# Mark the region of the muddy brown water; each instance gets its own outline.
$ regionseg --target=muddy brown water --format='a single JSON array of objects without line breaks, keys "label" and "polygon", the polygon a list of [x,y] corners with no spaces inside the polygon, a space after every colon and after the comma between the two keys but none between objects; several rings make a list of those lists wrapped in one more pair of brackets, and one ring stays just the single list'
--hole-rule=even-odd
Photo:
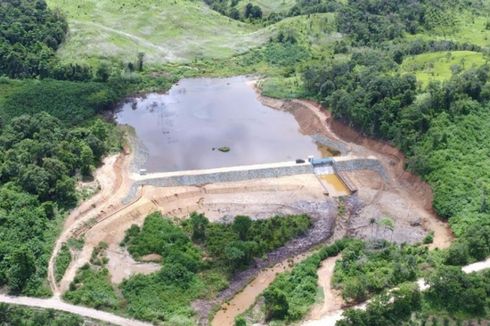
[{"label": "muddy brown water", "polygon": [[[254,90],[246,77],[211,79],[205,78],[180,80],[167,94],[158,94],[154,93],[132,99],[122,105],[116,113],[116,121],[121,124],[126,124],[134,128],[140,147],[138,151],[144,154],[145,159],[139,168],[144,168],[151,172],[157,172],[202,169],[252,164],[268,163],[294,160],[299,158],[304,159],[310,154],[320,158],[329,154],[328,149],[315,143],[311,137],[300,133],[299,126],[292,114],[267,107],[260,103]],[[226,153],[219,151],[219,147],[229,147],[230,151]]]}]

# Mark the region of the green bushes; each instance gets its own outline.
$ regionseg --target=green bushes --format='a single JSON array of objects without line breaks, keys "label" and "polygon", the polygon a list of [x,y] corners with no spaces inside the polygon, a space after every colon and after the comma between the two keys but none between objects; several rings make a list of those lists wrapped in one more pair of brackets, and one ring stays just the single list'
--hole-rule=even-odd
[{"label": "green bushes", "polygon": [[64,294],[64,299],[78,305],[83,305],[96,308],[96,309],[115,310],[118,308],[119,301],[111,284],[109,272],[106,268],[94,268],[87,264],[78,271],[74,280],[70,286],[70,290]]},{"label": "green bushes", "polygon": [[124,93],[122,89],[114,84],[90,82],[79,82],[48,80],[26,80],[22,81],[11,81],[16,87],[6,95],[0,108],[0,115],[5,122],[23,114],[34,114],[42,112],[46,112],[67,124],[72,125],[80,124],[91,119],[96,114],[109,107],[121,98]]},{"label": "green bushes", "polygon": [[440,269],[429,278],[428,282],[429,288],[426,295],[429,303],[434,307],[438,309],[447,311],[453,314],[462,313],[470,317],[480,316],[484,316],[490,306],[487,299],[490,295],[490,272],[466,274],[458,267],[445,267]]},{"label": "green bushes", "polygon": [[388,294],[381,295],[368,304],[366,310],[354,309],[350,309],[344,312],[343,316],[344,318],[336,323],[336,326],[357,326],[361,325],[368,326],[399,326],[410,320],[413,312],[420,310],[421,306],[421,295],[416,284],[402,284],[399,288],[392,291]]},{"label": "green bushes", "polygon": [[423,247],[403,246],[391,245],[386,242],[372,243],[367,243],[357,242],[348,246],[342,253],[342,259],[337,262],[333,280],[333,284],[342,289],[342,294],[345,300],[357,302],[363,301],[374,293],[379,293],[385,289],[392,288],[398,284],[409,281],[416,281],[418,270],[418,264],[426,261],[429,255],[427,249]]},{"label": "green bushes", "polygon": [[62,326],[81,326],[86,325],[85,320],[79,316],[53,310],[44,310],[28,308],[0,303],[0,325],[22,325],[31,326],[39,325]]},{"label": "green bushes", "polygon": [[55,266],[55,277],[57,282],[59,282],[62,278],[71,261],[71,256],[70,249],[67,244],[63,244],[56,259]]},{"label": "green bushes", "polygon": [[124,281],[121,286],[122,293],[127,302],[127,310],[132,316],[146,320],[170,322],[177,319],[189,322],[193,314],[190,303],[198,298],[211,297],[228,285],[227,281],[236,271],[248,267],[254,258],[261,257],[292,239],[304,233],[311,225],[310,219],[305,215],[274,217],[270,219],[254,221],[245,216],[237,216],[232,224],[210,223],[204,215],[193,213],[188,220],[178,223],[163,217],[158,212],[147,216],[142,227],[133,226],[127,230],[123,245],[127,246],[129,252],[137,259],[149,254],[156,253],[162,256],[163,266],[159,272],[149,275],[136,275]]},{"label": "green bushes", "polygon": [[340,253],[352,240],[345,239],[340,240],[329,246],[324,247],[314,254],[295,266],[292,271],[280,274],[263,293],[265,301],[266,318],[269,320],[287,320],[288,322],[299,320],[306,315],[315,300],[317,292],[317,270],[324,259],[334,256]]},{"label": "green bushes", "polygon": [[256,257],[260,257],[273,250],[283,245],[288,241],[304,233],[311,225],[309,217],[305,215],[283,217],[281,216],[275,216],[269,219],[252,221],[247,217],[236,217],[233,224],[229,224],[213,223],[208,226],[206,232],[206,238],[204,242],[207,250],[216,260],[222,267],[233,272],[249,265],[252,259]]}]

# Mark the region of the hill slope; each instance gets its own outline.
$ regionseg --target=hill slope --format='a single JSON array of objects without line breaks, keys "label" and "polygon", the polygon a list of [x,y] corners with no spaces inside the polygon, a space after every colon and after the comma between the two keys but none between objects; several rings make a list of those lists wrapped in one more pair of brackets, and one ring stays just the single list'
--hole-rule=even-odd
[{"label": "hill slope", "polygon": [[70,29],[67,41],[58,53],[64,61],[78,61],[92,57],[115,57],[122,60],[134,60],[138,52],[145,52],[147,62],[187,61],[200,57],[222,58],[245,51],[268,41],[267,31],[257,31],[256,27],[229,19],[208,8],[202,1],[178,0],[164,4],[160,1],[154,0],[139,1],[135,0],[112,1],[108,0],[89,0],[82,2],[76,2],[69,0],[47,0],[48,5],[52,8],[58,8],[67,15]]}]

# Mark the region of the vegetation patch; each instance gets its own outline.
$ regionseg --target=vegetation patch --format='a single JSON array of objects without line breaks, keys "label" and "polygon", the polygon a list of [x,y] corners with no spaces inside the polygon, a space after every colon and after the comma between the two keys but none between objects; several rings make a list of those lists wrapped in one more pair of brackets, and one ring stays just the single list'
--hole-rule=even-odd
[{"label": "vegetation patch", "polygon": [[71,254],[70,249],[66,243],[64,243],[61,248],[57,257],[56,256],[55,269],[55,277],[57,282],[59,282],[62,278],[71,261],[72,257]]},{"label": "vegetation patch", "polygon": [[[85,326],[87,321],[79,316],[53,310],[48,310],[36,309],[0,303],[0,323],[3,325],[39,325],[62,326]],[[98,321],[98,325],[105,325],[105,323],[101,324]]]},{"label": "vegetation patch", "polygon": [[268,288],[264,292],[266,316],[266,320],[286,320],[290,322],[299,320],[306,315],[317,296],[317,283],[318,279],[317,270],[324,259],[338,255],[352,240],[341,240],[331,245],[323,248],[294,267],[292,271],[280,274]]},{"label": "vegetation patch", "polygon": [[355,242],[349,245],[342,253],[342,258],[337,262],[333,279],[333,287],[341,288],[343,298],[348,302],[361,302],[376,293],[380,293],[385,289],[393,288],[397,285],[406,282],[415,281],[419,275],[419,265],[429,261],[429,257],[428,248],[421,246],[402,246],[392,245],[383,241],[375,242]]},{"label": "vegetation patch", "polygon": [[63,298],[72,303],[92,307],[97,309],[115,311],[119,309],[120,300],[117,295],[111,283],[109,272],[105,266],[108,262],[105,251],[107,248],[107,244],[101,242],[94,250],[90,260],[90,264],[86,264],[80,269],[71,284],[69,291],[64,294]]},{"label": "vegetation patch", "polygon": [[440,81],[449,80],[453,74],[457,74],[465,70],[478,67],[485,63],[485,58],[483,53],[467,51],[460,51],[444,52],[426,53],[411,57],[406,58],[401,66],[401,71],[415,74],[417,81],[421,83],[424,88],[432,81]]},{"label": "vegetation patch", "polygon": [[219,291],[226,287],[230,278],[238,271],[245,269],[257,258],[262,257],[271,251],[283,245],[288,241],[304,233],[311,225],[309,218],[303,215],[275,217],[265,220],[254,221],[244,216],[237,216],[231,224],[210,223],[205,216],[193,213],[189,219],[179,223],[163,217],[157,212],[147,217],[142,228],[133,225],[127,232],[123,244],[127,246],[129,252],[137,259],[149,254],[157,253],[163,257],[162,269],[158,272],[148,276],[136,275],[123,282],[121,286],[123,296],[127,302],[127,312],[134,317],[152,321],[192,320],[193,314],[190,303],[199,298],[212,298]]}]

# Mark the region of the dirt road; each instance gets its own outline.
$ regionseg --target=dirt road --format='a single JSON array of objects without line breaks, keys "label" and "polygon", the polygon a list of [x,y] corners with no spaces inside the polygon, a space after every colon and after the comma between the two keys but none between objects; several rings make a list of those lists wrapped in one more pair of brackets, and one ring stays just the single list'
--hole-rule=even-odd
[{"label": "dirt road", "polygon": [[[310,320],[306,321],[301,325],[306,326],[335,326],[335,323],[341,319],[344,309],[338,309],[338,310],[330,312],[324,315],[318,320]],[[462,270],[466,273],[479,272],[484,270],[490,268],[490,257],[487,260],[468,265],[463,267]],[[422,278],[417,281],[420,290],[423,291],[427,290],[429,287]],[[369,301],[358,305],[350,308],[365,310]]]},{"label": "dirt road", "polygon": [[68,304],[63,302],[56,298],[43,299],[27,297],[16,297],[0,294],[0,302],[5,303],[32,307],[62,311],[97,320],[104,321],[112,324],[124,326],[151,326],[152,324],[131,319],[124,318],[113,314],[85,307]]},{"label": "dirt road", "polygon": [[331,287],[331,282],[333,275],[336,262],[342,257],[339,255],[337,256],[328,258],[323,261],[317,273],[318,275],[318,286],[322,288],[324,296],[323,303],[314,306],[311,311],[307,319],[310,320],[318,320],[323,316],[330,313],[340,310],[342,306],[343,302],[342,298],[336,290]]},{"label": "dirt road", "polygon": [[63,244],[73,237],[77,230],[81,230],[93,219],[109,210],[115,210],[120,204],[120,200],[126,193],[130,186],[131,182],[129,178],[129,166],[132,156],[122,152],[121,154],[110,156],[105,159],[102,166],[96,170],[94,177],[100,186],[100,191],[95,195],[83,203],[71,212],[65,222],[63,230],[56,242],[48,264],[48,280],[54,296],[58,297],[67,289],[71,279],[62,279],[60,283],[56,282],[55,273],[55,266],[56,258]]}]

